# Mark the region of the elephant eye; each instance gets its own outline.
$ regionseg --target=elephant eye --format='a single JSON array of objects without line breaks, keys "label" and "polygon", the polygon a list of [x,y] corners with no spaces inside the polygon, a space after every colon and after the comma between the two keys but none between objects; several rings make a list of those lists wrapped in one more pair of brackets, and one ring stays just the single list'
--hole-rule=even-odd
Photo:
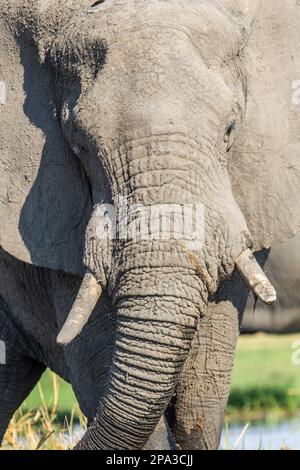
[{"label": "elephant eye", "polygon": [[91,5],[91,8],[94,8],[101,4],[105,2],[105,0],[99,0],[95,2]]},{"label": "elephant eye", "polygon": [[236,122],[234,121],[232,121],[228,127],[224,136],[224,142],[225,142],[227,146],[227,150],[230,150],[230,148],[233,142],[233,135],[236,128]]},{"label": "elephant eye", "polygon": [[80,131],[75,127],[75,129],[72,138],[72,149],[75,155],[78,157],[86,155],[88,152],[84,138]]},{"label": "elephant eye", "polygon": [[73,151],[76,156],[78,157],[83,154],[86,153],[86,149],[79,144],[75,144],[73,147]]},{"label": "elephant eye", "polygon": [[99,0],[95,2],[90,6],[88,11],[92,13],[92,12],[97,11],[97,7],[98,7],[106,1],[104,0]]},{"label": "elephant eye", "polygon": [[231,122],[227,129],[225,136],[228,138],[234,131],[236,127],[236,124],[234,120],[233,122]]}]

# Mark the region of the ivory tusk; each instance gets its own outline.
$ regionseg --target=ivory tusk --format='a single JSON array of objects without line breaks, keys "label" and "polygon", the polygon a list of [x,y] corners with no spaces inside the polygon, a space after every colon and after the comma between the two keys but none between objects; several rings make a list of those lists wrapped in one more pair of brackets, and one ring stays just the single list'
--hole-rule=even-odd
[{"label": "ivory tusk", "polygon": [[276,291],[257,262],[253,254],[250,249],[247,249],[239,256],[236,262],[237,268],[245,280],[249,285],[253,291],[256,296],[263,302],[269,305],[273,304],[276,300]]},{"label": "ivory tusk", "polygon": [[90,273],[86,273],[83,280],[74,304],[63,327],[62,328],[57,338],[57,343],[63,345],[69,344],[77,335],[79,335],[85,325],[88,321],[101,295],[102,290],[94,276]]}]

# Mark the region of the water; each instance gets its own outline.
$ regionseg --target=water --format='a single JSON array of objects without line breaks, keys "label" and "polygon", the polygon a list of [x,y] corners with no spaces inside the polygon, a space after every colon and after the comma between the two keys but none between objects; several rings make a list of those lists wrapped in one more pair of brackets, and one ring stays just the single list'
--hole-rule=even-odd
[{"label": "water", "polygon": [[[300,450],[300,415],[298,419],[288,420],[278,423],[271,424],[267,423],[253,423],[245,430],[245,424],[230,424],[228,431],[224,428],[222,435],[220,449],[253,450],[278,450],[285,448],[296,450]],[[60,442],[71,449],[80,439],[83,435],[84,431],[79,425],[75,425],[71,435],[68,433],[58,435]],[[26,444],[23,446],[26,448]]]},{"label": "water", "polygon": [[[251,423],[245,431],[246,424],[231,424],[227,433],[229,437],[226,437],[226,430],[224,427],[220,449],[236,448],[238,450],[278,450],[285,448],[296,450],[300,450],[300,415],[297,419],[287,420],[281,422],[267,423]],[[74,432],[70,440],[70,436],[65,436],[65,443],[72,447],[82,436],[84,432],[79,426],[75,426]],[[245,430],[244,436],[240,439],[243,432]],[[239,441],[238,445],[236,446],[237,441]],[[228,438],[229,440],[229,447],[228,444]]]},{"label": "water", "polygon": [[[221,449],[235,448],[238,450],[278,450],[285,448],[296,450],[300,450],[300,416],[298,419],[288,420],[278,423],[271,424],[267,423],[253,423],[249,425],[242,439],[239,439],[245,428],[245,424],[236,424],[230,425],[228,432],[224,428],[221,443]],[[229,440],[229,447],[228,444],[228,438]]]}]

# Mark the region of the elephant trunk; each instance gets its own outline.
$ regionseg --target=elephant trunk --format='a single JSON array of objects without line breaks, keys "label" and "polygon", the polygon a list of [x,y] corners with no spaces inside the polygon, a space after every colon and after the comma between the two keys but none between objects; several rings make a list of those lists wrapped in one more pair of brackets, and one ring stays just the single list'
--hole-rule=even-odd
[{"label": "elephant trunk", "polygon": [[[114,350],[105,393],[100,399],[95,419],[78,445],[77,449],[137,449],[143,447],[170,401],[186,358],[189,353],[199,318],[205,311],[208,295],[217,289],[219,280],[232,273],[235,262],[258,295],[265,296],[269,302],[274,299],[274,294],[261,271],[257,274],[257,268],[248,249],[250,242],[245,221],[236,204],[226,181],[219,173],[219,167],[214,168],[217,178],[194,179],[194,175],[209,175],[210,151],[193,144],[182,142],[182,136],[160,136],[124,145],[104,157],[111,176],[113,197],[120,236],[111,245],[99,231],[99,227],[105,226],[105,216],[95,208],[87,231],[85,265],[95,279],[88,276],[88,286],[94,290],[91,294],[83,287],[65,324],[61,342],[69,342],[87,321],[100,290],[98,284],[107,289],[117,312]],[[118,205],[118,195],[125,199],[125,208]],[[196,244],[194,234],[202,229],[206,237],[196,237]],[[112,249],[110,258],[106,256],[110,244]],[[127,231],[123,233],[123,217]],[[88,302],[84,313],[85,298]],[[190,163],[187,169],[187,155]],[[79,321],[75,321],[79,313]]]},{"label": "elephant trunk", "polygon": [[148,269],[147,280],[138,272],[127,272],[119,282],[116,295],[117,299],[117,321],[115,347],[107,391],[99,405],[97,414],[94,421],[83,438],[78,444],[77,449],[135,449],[143,447],[158,422],[172,395],[185,360],[189,352],[196,328],[205,292],[204,286],[199,289],[200,280],[191,276],[190,272],[178,271],[176,276],[166,269],[164,273]]}]

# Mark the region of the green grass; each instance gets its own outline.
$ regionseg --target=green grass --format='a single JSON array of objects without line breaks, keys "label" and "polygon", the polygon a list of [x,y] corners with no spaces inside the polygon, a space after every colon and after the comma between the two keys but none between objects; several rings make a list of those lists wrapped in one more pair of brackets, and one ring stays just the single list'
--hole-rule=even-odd
[{"label": "green grass", "polygon": [[[259,334],[255,335],[245,335],[240,338],[236,357],[230,396],[227,412],[227,420],[243,418],[264,418],[269,414],[275,413],[284,415],[296,413],[300,408],[300,366],[293,365],[291,358],[293,351],[291,347],[294,340],[300,340],[300,335],[285,335],[281,336]],[[77,402],[70,385],[59,379],[59,388],[57,412],[58,416],[62,418],[64,414],[70,415]],[[50,373],[46,371],[41,381],[46,403],[50,408],[53,404],[53,392],[52,379]],[[36,387],[23,406],[27,410],[38,408],[42,405],[39,389]]]},{"label": "green grass", "polygon": [[[75,425],[77,420],[81,428],[84,430],[87,424],[86,419],[81,412],[76,404],[69,415],[59,416],[57,412],[60,398],[60,386],[58,377],[53,373],[48,373],[42,381],[48,388],[48,392],[44,393],[43,387],[40,381],[38,385],[38,390],[39,396],[37,401],[35,396],[37,389],[29,400],[34,399],[34,409],[26,411],[25,405],[17,411],[10,422],[2,443],[0,450],[63,450],[73,448],[75,435]],[[48,401],[45,399],[48,393]]]},{"label": "green grass", "polygon": [[[64,415],[71,415],[74,408],[78,403],[74,394],[71,386],[62,379],[58,377],[58,386],[57,409],[56,413],[58,416],[58,418],[63,420]],[[40,385],[42,390],[45,402],[49,409],[53,406],[54,402],[52,374],[48,369],[43,375],[40,381]],[[24,403],[22,408],[26,411],[39,408],[43,405],[43,401],[41,395],[39,386],[36,386],[30,395]]]},{"label": "green grass", "polygon": [[243,389],[259,385],[260,384],[273,386],[287,383],[293,381],[300,391],[300,366],[295,366],[291,360],[293,351],[292,344],[296,339],[300,340],[300,335],[273,335],[257,334],[255,335],[244,335],[240,337],[235,364],[232,383],[233,388],[237,386]]},{"label": "green grass", "polygon": [[242,336],[239,341],[232,382],[231,391],[227,413],[227,420],[236,419],[240,417],[266,418],[268,414],[287,415],[292,415],[300,411],[300,367],[292,364],[292,355],[294,351],[292,347],[294,340],[300,339],[300,335],[273,335],[258,334]]}]

